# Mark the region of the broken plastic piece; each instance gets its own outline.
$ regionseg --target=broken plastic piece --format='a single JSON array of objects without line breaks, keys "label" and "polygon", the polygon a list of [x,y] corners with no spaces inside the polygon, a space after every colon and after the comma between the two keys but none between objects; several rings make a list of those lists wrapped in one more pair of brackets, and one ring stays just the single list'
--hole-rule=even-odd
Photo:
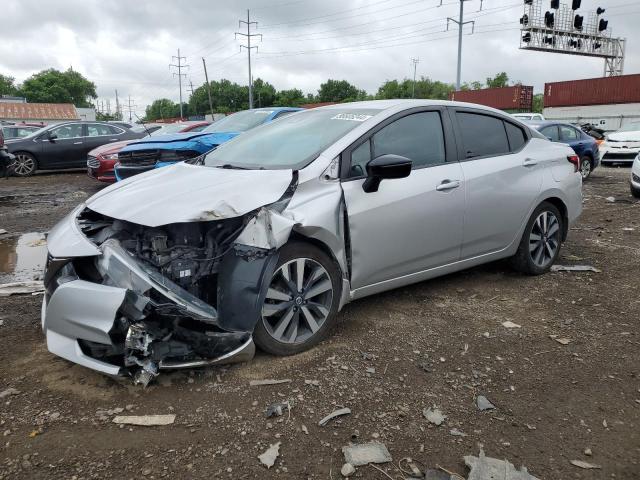
[{"label": "broken plastic piece", "polygon": [[589,265],[572,265],[568,266],[560,265],[553,265],[550,270],[553,272],[563,272],[561,271],[569,272],[591,272],[600,273],[601,270]]},{"label": "broken plastic piece", "polygon": [[331,420],[339,416],[341,416],[351,414],[351,410],[348,408],[343,408],[338,410],[337,410],[328,415],[319,421],[318,425],[320,426],[324,426]]},{"label": "broken plastic piece", "polygon": [[392,458],[385,444],[374,442],[364,444],[344,446],[342,450],[345,460],[345,462],[357,467],[371,463],[377,464],[391,462]]},{"label": "broken plastic piece", "polygon": [[274,465],[276,460],[279,455],[279,448],[282,442],[278,442],[271,445],[265,452],[258,456],[258,458],[264,466],[268,469]]},{"label": "broken plastic piece", "polygon": [[117,416],[112,419],[113,423],[120,424],[124,424],[140,426],[162,426],[174,423],[176,416],[175,414],[167,414],[165,415],[153,415],[131,416]]},{"label": "broken plastic piece", "polygon": [[521,470],[516,470],[513,464],[505,460],[499,460],[494,458],[486,457],[483,450],[481,449],[478,457],[472,456],[464,456],[465,463],[471,470],[468,476],[467,480],[540,480],[529,474],[526,467],[521,467]]}]

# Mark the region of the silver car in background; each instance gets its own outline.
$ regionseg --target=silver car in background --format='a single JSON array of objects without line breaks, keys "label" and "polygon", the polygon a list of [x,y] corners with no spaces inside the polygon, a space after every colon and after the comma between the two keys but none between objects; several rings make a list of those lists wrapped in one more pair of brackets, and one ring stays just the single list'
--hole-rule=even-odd
[{"label": "silver car in background", "polygon": [[335,105],[300,112],[246,133],[198,159],[142,174],[104,189],[77,208],[49,233],[42,322],[50,352],[107,374],[128,374],[145,385],[162,370],[246,360],[254,356],[254,343],[268,353],[287,356],[308,349],[327,336],[340,309],[352,300],[507,257],[518,271],[535,275],[548,271],[558,255],[570,225],[581,213],[581,182],[577,158],[568,146],[551,142],[504,112],[471,104],[421,100],[386,100]]}]

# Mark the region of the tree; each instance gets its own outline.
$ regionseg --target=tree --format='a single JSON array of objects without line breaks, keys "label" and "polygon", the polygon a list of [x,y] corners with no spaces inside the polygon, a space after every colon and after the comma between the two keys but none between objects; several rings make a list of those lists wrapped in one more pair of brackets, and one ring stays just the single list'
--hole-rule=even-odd
[{"label": "tree", "polygon": [[279,106],[290,106],[297,107],[308,102],[303,93],[300,89],[291,89],[278,91],[275,100],[274,105]]},{"label": "tree", "polygon": [[0,96],[4,95],[8,95],[12,96],[17,94],[17,88],[14,84],[15,79],[13,77],[0,74]]},{"label": "tree", "polygon": [[256,78],[253,83],[253,93],[254,107],[266,107],[273,106],[276,99],[276,90],[274,86],[266,82],[259,78]]},{"label": "tree", "polygon": [[146,107],[145,114],[145,121],[153,121],[158,119],[171,118],[175,117],[177,111],[179,116],[179,105],[169,99],[165,98],[154,100],[152,104]]},{"label": "tree", "polygon": [[64,72],[59,71],[55,69],[48,69],[35,74],[28,78],[19,89],[19,93],[26,98],[28,102],[39,103],[71,103],[78,107],[91,107],[90,100],[97,98],[96,89],[95,84],[87,79],[81,74],[71,69]]},{"label": "tree", "polygon": [[500,88],[509,86],[509,78],[506,72],[497,73],[494,78],[488,77],[486,81],[487,88]]},{"label": "tree", "polygon": [[533,104],[532,111],[536,113],[541,113],[543,112],[544,104],[544,95],[542,94],[535,94],[533,97]]},{"label": "tree", "polygon": [[318,102],[341,102],[358,99],[360,97],[366,96],[366,92],[359,89],[345,80],[338,80],[328,79],[325,83],[321,84],[318,93]]},{"label": "tree", "polygon": [[[453,85],[438,81],[433,81],[426,77],[421,77],[415,84],[415,98],[430,99],[448,99],[451,92],[455,90]],[[413,93],[413,79],[405,79],[401,81],[395,80],[387,81],[379,88],[375,98],[381,99],[402,98],[411,98]]]}]

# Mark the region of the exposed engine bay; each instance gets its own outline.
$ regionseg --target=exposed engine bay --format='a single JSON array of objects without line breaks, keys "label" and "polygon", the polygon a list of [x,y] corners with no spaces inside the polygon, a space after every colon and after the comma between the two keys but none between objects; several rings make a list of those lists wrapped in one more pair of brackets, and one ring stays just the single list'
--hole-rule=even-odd
[{"label": "exposed engine bay", "polygon": [[[234,243],[253,215],[221,220],[172,224],[160,227],[147,227],[103,216],[87,208],[78,215],[77,223],[81,231],[96,245],[101,247],[104,255],[76,260],[61,270],[78,278],[105,285],[128,288],[115,323],[109,334],[111,345],[85,340],[79,340],[80,347],[88,356],[113,364],[119,364],[140,383],[146,386],[162,368],[209,365],[243,349],[247,351],[238,361],[253,357],[252,328],[261,313],[256,307],[259,303],[261,273],[269,262],[275,258],[276,252],[257,248],[244,248]],[[230,284],[239,281],[253,286],[237,288],[232,298]],[[221,310],[226,312],[227,322],[221,322],[218,315]],[[243,299],[243,292],[250,301],[241,306],[236,304]],[[224,262],[226,275],[219,275]],[[248,273],[243,280],[243,270]]]}]

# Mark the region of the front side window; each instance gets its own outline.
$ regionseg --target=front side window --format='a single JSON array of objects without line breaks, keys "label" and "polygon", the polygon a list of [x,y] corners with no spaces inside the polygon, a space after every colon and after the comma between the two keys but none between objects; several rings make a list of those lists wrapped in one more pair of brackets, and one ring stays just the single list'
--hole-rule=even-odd
[{"label": "front side window", "polygon": [[470,159],[478,157],[501,155],[510,152],[506,131],[502,120],[488,115],[463,112],[457,112],[456,115],[462,136],[464,150],[466,159]]},{"label": "front side window", "polygon": [[211,167],[229,166],[226,168],[269,169],[300,169],[312,162],[320,153],[355,128],[380,111],[376,109],[351,109],[347,105],[343,108],[317,109],[303,111],[295,115],[290,115],[245,133],[223,144],[207,155],[204,164]]},{"label": "front side window", "polygon": [[58,140],[59,139],[65,139],[78,138],[83,136],[82,129],[82,124],[68,124],[55,128],[51,130],[51,134],[56,136]]},{"label": "front side window", "polygon": [[578,131],[573,128],[568,126],[561,125],[559,126],[561,138],[565,141],[574,141],[579,139]]}]

